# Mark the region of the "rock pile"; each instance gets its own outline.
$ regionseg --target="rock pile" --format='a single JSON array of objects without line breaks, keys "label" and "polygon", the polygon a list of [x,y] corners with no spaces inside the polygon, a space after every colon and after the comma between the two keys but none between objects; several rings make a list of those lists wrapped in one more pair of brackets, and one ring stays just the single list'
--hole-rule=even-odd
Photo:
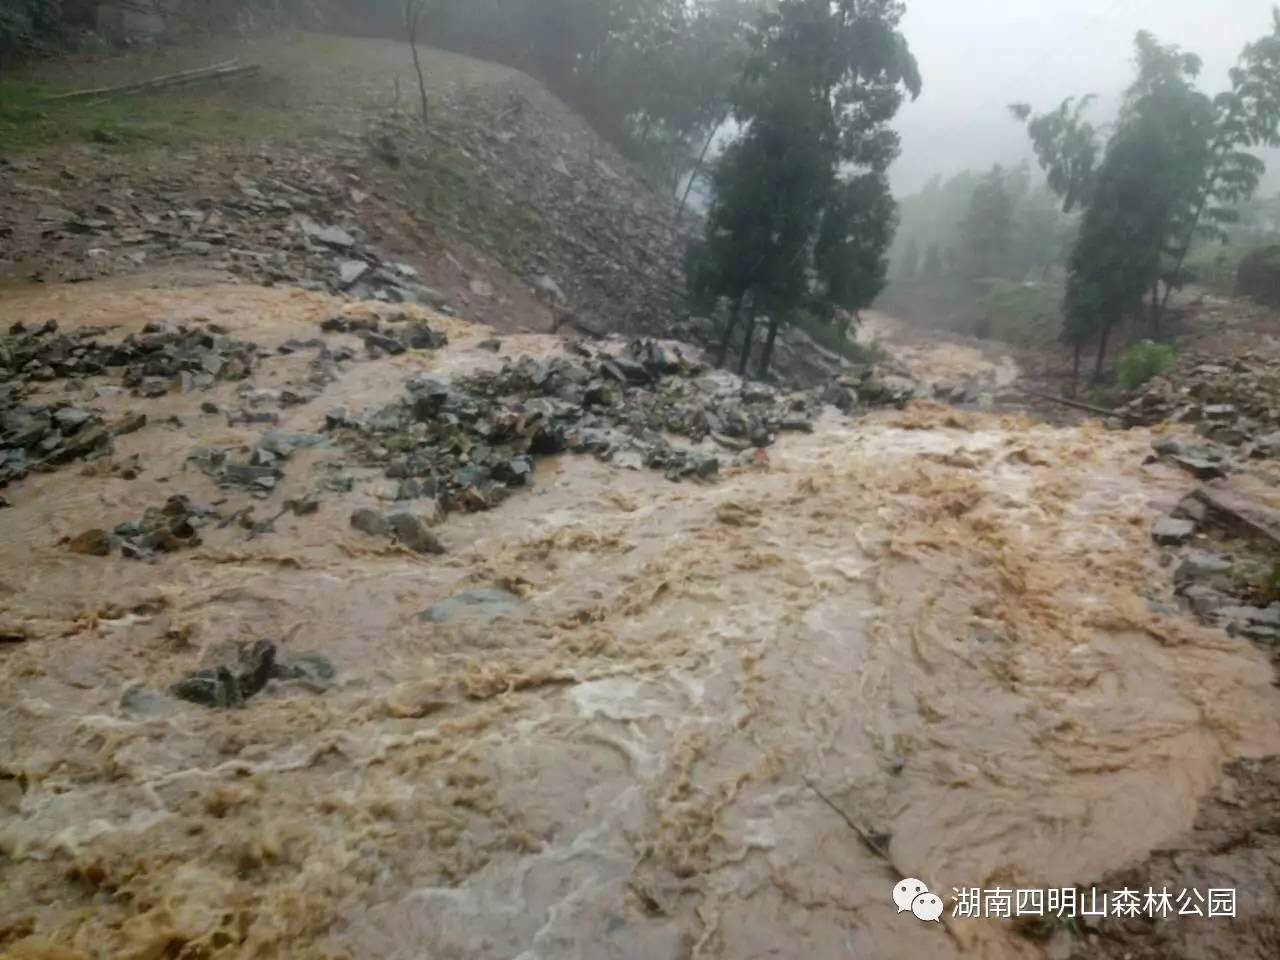
[{"label": "rock pile", "polygon": [[256,497],[265,498],[271,495],[284,475],[283,464],[299,449],[318,445],[326,440],[322,435],[271,430],[264,434],[260,442],[250,449],[246,455],[238,456],[239,451],[229,448],[215,447],[199,448],[187,460],[224,488],[239,488],[247,491]]},{"label": "rock pile", "polygon": [[[397,501],[432,499],[440,512],[491,509],[529,480],[535,457],[568,451],[592,454],[622,467],[661,469],[670,480],[712,477],[720,468],[720,457],[706,450],[672,444],[671,434],[698,444],[708,438],[730,452],[768,446],[782,430],[810,430],[820,399],[812,394],[783,395],[771,388],[712,373],[653,341],[636,341],[618,355],[577,344],[582,359],[521,357],[496,370],[445,382],[420,373],[408,379],[404,399],[389,407],[356,415],[337,408],[326,415],[327,428],[368,462],[382,465],[387,476],[398,481]],[[384,518],[360,517],[368,532],[386,536]]]},{"label": "rock pile", "polygon": [[57,322],[51,321],[29,331],[22,323],[14,323],[6,336],[0,337],[0,381],[46,382],[64,378],[73,381],[73,389],[78,389],[79,379],[119,371],[122,386],[143,397],[161,396],[175,387],[183,392],[211,387],[215,382],[243,380],[249,376],[256,364],[258,347],[254,342],[231,339],[224,328],[216,324],[170,328],[156,323],[148,324],[140,335],[130,334],[117,343],[98,339],[104,332],[99,328],[83,328],[72,334],[57,333]]},{"label": "rock pile", "polygon": [[95,556],[108,556],[117,546],[124,557],[137,560],[151,560],[159,553],[169,553],[201,544],[198,529],[211,519],[217,519],[219,515],[213,508],[194,507],[185,495],[174,495],[161,507],[148,507],[141,518],[119,524],[110,533],[101,529],[91,529],[71,539],[67,545],[72,552]]},{"label": "rock pile", "polygon": [[1280,456],[1280,359],[1248,353],[1225,360],[1207,360],[1202,357],[1189,356],[1167,375],[1153,379],[1128,403],[1116,412],[1136,425],[1150,425],[1163,422],[1193,424],[1197,433],[1216,443],[1240,450],[1244,455]]},{"label": "rock pile", "polygon": [[1151,531],[1156,544],[1171,548],[1185,547],[1173,578],[1176,592],[1203,621],[1268,644],[1280,644],[1280,566],[1275,560],[1280,543],[1280,515],[1229,490],[1203,486],[1184,498],[1170,515],[1160,518]]},{"label": "rock pile", "polygon": [[112,432],[96,413],[68,404],[32,406],[5,401],[14,394],[3,389],[8,385],[0,386],[0,488],[25,477],[33,470],[48,469],[74,461],[104,455],[112,451]]},{"label": "rock pile", "polygon": [[256,364],[258,347],[254,343],[231,338],[216,323],[195,327],[149,324],[140,335],[130,335],[116,342],[103,338],[104,330],[89,327],[71,333],[60,333],[54,321],[29,329],[17,322],[0,339],[0,487],[26,476],[29,472],[106,454],[112,450],[112,437],[133,431],[146,424],[145,414],[134,414],[108,425],[96,411],[70,403],[23,404],[30,384],[66,380],[69,393],[85,390],[84,379],[111,374],[119,376],[119,386],[97,385],[95,397],[130,390],[138,397],[158,397],[175,390],[209,389],[217,381],[247,379]]},{"label": "rock pile", "polygon": [[[255,178],[240,172],[215,179],[197,170],[189,178],[129,175],[129,187],[122,190],[96,171],[66,172],[65,191],[11,183],[15,223],[29,223],[39,235],[14,237],[15,247],[31,246],[24,260],[36,280],[56,275],[66,280],[83,280],[173,260],[197,260],[260,284],[286,283],[335,293],[346,291],[359,298],[445,307],[445,296],[420,283],[415,267],[381,256],[359,224],[355,207],[365,197],[320,164],[299,157],[283,157]],[[235,168],[262,168],[262,164],[237,158]]]}]

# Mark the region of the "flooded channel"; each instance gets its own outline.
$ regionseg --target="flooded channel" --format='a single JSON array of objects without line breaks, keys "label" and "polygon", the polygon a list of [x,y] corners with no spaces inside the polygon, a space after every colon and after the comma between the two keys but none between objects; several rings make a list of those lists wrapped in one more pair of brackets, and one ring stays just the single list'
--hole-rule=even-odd
[{"label": "flooded channel", "polygon": [[[0,941],[23,957],[679,958],[834,957],[1036,958],[1042,949],[991,919],[921,923],[893,908],[889,891],[905,875],[933,888],[1086,884],[1185,831],[1225,761],[1275,751],[1280,718],[1268,660],[1251,645],[1158,610],[1171,589],[1150,541],[1150,523],[1185,493],[1185,480],[1163,464],[1143,465],[1149,434],[1046,426],[1020,416],[963,412],[926,402],[852,419],[829,410],[811,435],[786,435],[762,457],[737,460],[716,483],[679,483],[572,454],[538,461],[531,487],[490,512],[451,516],[437,531],[450,553],[424,558],[352,530],[350,512],[394,495],[394,481],[347,462],[359,483],[309,516],[285,516],[268,536],[206,527],[200,546],[150,563],[69,553],[64,538],[134,517],[178,492],[228,513],[246,504],[185,464],[194,448],[252,443],[263,430],[200,412],[203,401],[235,405],[235,386],[145,401],[126,395],[94,400],[109,415],[145,408],[148,427],[117,439],[113,457],[30,477],[8,489],[0,518],[0,633],[22,641],[0,644]],[[237,287],[154,288],[115,282],[9,297],[6,315],[139,330],[147,321],[215,322],[266,347],[312,335],[338,304],[319,294]],[[551,336],[506,336],[498,356],[477,346],[490,332],[432,314],[452,339],[446,351],[355,362],[314,401],[280,411],[282,429],[319,431],[327,409],[389,403],[418,368],[446,375],[563,349]],[[263,639],[326,657],[337,669],[332,686],[276,683],[241,709],[213,710],[167,698],[165,689],[226,643]],[[294,456],[279,490],[256,508],[267,516],[347,455],[324,445]],[[297,354],[263,360],[253,386],[280,390],[305,374]],[[1007,386],[1008,367],[950,353],[934,360]]]}]

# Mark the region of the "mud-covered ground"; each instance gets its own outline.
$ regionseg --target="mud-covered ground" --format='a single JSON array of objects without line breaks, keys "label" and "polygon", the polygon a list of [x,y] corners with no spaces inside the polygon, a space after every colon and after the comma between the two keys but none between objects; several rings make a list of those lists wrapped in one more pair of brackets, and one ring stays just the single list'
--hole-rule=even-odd
[{"label": "mud-covered ground", "polygon": [[[267,429],[320,432],[328,410],[390,404],[415,371],[446,377],[564,349],[550,336],[506,336],[497,354],[481,347],[490,331],[422,311],[452,341],[447,349],[370,359],[353,336],[319,332],[341,305],[318,292],[120,281],[9,294],[5,317],[138,331],[150,321],[213,323],[265,347],[320,336],[358,352],[314,400],[271,409],[279,424],[230,424],[221,411],[309,382],[307,352],[265,356],[247,381],[149,399],[111,391],[91,401],[109,423],[141,410],[147,426],[116,437],[114,454],[12,483],[0,523],[0,865],[0,949],[21,957],[921,957],[1109,956],[1080,929],[1037,941],[996,920],[919,921],[893,908],[888,891],[905,874],[947,893],[952,887],[1090,884],[1141,861],[1154,883],[1213,874],[1240,878],[1240,918],[1126,937],[1154,957],[1274,956],[1274,831],[1274,764],[1252,764],[1275,747],[1280,721],[1268,657],[1253,645],[1161,609],[1172,588],[1150,539],[1150,523],[1185,493],[1184,475],[1160,463],[1143,466],[1150,435],[1043,426],[1021,416],[957,411],[929,402],[853,420],[828,410],[811,435],[785,435],[763,455],[728,459],[717,482],[680,482],[572,453],[538,460],[530,486],[490,512],[453,514],[434,531],[449,552],[427,556],[351,528],[353,510],[385,507],[397,484],[332,442],[292,454],[280,485],[264,499],[220,487],[186,460],[200,446],[251,447]],[[268,518],[336,473],[354,478],[348,494],[327,486],[315,514],[284,514],[269,533],[208,524],[198,545],[146,561],[73,553],[67,538],[137,517],[177,493],[229,516],[246,505]],[[274,681],[239,709],[209,709],[172,698],[169,687],[234,642],[274,640],[285,657],[317,653],[336,669],[330,682]],[[33,388],[42,403],[67,394],[56,379]]]}]

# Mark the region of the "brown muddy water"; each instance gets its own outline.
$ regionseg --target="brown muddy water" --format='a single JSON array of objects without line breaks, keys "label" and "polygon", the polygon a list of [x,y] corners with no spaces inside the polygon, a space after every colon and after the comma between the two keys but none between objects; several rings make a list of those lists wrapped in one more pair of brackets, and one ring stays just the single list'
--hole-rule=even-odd
[{"label": "brown muddy water", "polygon": [[[762,464],[730,468],[716,484],[679,484],[572,455],[538,463],[534,486],[490,513],[451,516],[439,530],[449,556],[423,559],[351,530],[349,513],[393,494],[394,482],[360,469],[354,493],[323,499],[319,515],[279,519],[274,534],[246,540],[244,530],[205,528],[203,545],[151,564],[70,554],[62,538],[132,518],[178,492],[200,505],[229,496],[224,513],[252,502],[183,465],[195,446],[249,444],[263,431],[199,413],[202,400],[236,406],[235,383],[202,395],[97,400],[108,414],[144,409],[151,425],[118,440],[114,457],[16,483],[0,516],[0,632],[28,639],[0,646],[0,948],[22,957],[591,958],[1039,958],[1043,949],[991,919],[920,923],[891,905],[891,888],[905,874],[933,888],[1086,884],[1184,832],[1225,761],[1275,751],[1280,721],[1269,662],[1249,644],[1150,610],[1169,590],[1148,535],[1151,521],[1185,493],[1185,480],[1161,465],[1141,466],[1151,437],[921,405],[853,420],[829,412],[811,436],[786,435]],[[8,296],[4,318],[139,328],[149,320],[213,320],[265,346],[314,335],[336,303],[318,294],[237,287],[151,289],[132,281]],[[330,657],[339,673],[328,691],[278,684],[235,711],[171,702],[162,691],[227,641],[265,639]],[[415,368],[452,372],[502,362],[474,345],[489,332],[432,315],[453,339],[446,352],[357,362],[315,402],[281,411],[283,429],[319,430],[325,409],[389,403]],[[431,603],[496,583],[520,594],[520,604],[433,624],[418,617]],[[296,456],[262,515],[305,489],[343,450],[326,446]],[[263,360],[254,385],[275,390],[304,378],[306,355]],[[504,355],[560,349],[549,336],[507,337]],[[886,848],[878,857],[816,791]],[[137,454],[143,471],[130,481],[109,468]]]}]

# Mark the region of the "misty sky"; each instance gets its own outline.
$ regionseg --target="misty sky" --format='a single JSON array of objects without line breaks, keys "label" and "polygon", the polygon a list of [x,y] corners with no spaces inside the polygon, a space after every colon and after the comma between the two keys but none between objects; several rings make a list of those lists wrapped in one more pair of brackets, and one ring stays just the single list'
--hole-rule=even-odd
[{"label": "misty sky", "polygon": [[[1214,94],[1225,86],[1227,73],[1244,44],[1269,31],[1273,0],[909,0],[903,30],[920,64],[925,88],[919,100],[904,106],[895,123],[903,138],[903,153],[892,171],[895,193],[915,192],[935,173],[949,174],[1032,156],[1024,130],[1010,116],[1005,105],[1020,100],[1030,102],[1037,112],[1056,106],[1065,96],[1094,92],[1114,98],[1132,78],[1132,38],[1139,29],[1148,29],[1165,43],[1174,43],[1203,57],[1202,89]],[[1265,191],[1280,189],[1280,156],[1271,154]],[[1104,120],[1109,109],[1100,103],[1094,118]]]}]

